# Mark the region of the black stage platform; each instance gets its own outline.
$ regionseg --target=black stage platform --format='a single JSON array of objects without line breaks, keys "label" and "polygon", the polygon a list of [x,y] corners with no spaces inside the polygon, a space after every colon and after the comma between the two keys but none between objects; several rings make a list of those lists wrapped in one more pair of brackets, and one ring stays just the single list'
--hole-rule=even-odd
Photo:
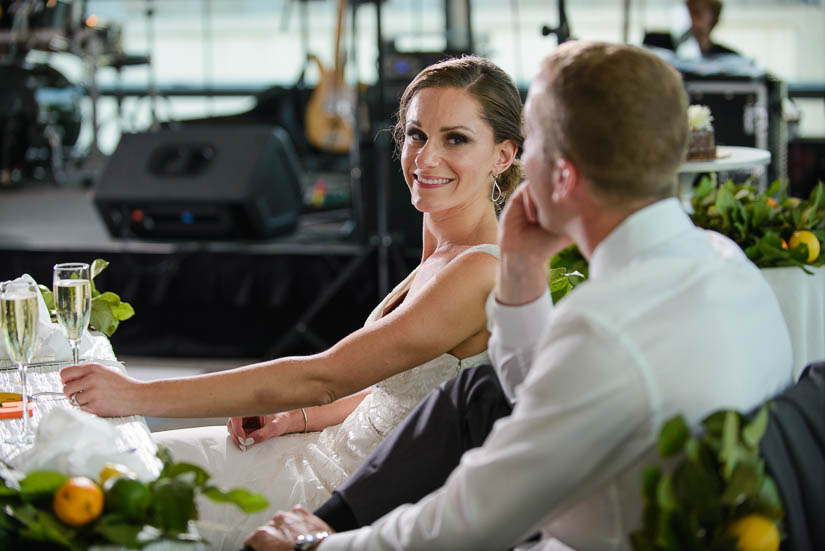
[{"label": "black stage platform", "polygon": [[[352,238],[352,222],[346,210],[302,214],[297,230],[291,234],[262,241],[153,241],[111,238],[103,223],[90,190],[47,187],[37,187],[0,191],[0,279],[8,279],[28,272],[39,282],[50,286],[53,263],[72,261],[86,261],[104,257],[111,265],[95,281],[99,289],[115,292],[135,307],[136,317],[123,323],[112,339],[116,353],[131,355],[269,357],[318,352],[360,326],[378,300],[377,247],[374,239],[359,243]],[[410,259],[396,255],[390,270],[390,284],[405,276]]]}]

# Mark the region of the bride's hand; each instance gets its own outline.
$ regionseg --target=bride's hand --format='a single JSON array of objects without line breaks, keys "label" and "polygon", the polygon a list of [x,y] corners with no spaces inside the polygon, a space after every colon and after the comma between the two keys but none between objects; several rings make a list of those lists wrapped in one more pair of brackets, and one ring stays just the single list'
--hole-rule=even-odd
[{"label": "bride's hand", "polygon": [[146,405],[140,394],[143,383],[128,376],[113,367],[94,363],[67,366],[60,371],[60,376],[63,383],[63,392],[71,404],[87,412],[104,417],[125,416],[144,413],[141,409]]},{"label": "bride's hand", "polygon": [[303,428],[303,416],[300,410],[296,410],[261,416],[261,427],[253,430],[246,430],[243,426],[243,417],[232,417],[227,422],[227,429],[233,443],[240,449],[244,451],[250,446],[268,439],[290,433],[301,432]]}]

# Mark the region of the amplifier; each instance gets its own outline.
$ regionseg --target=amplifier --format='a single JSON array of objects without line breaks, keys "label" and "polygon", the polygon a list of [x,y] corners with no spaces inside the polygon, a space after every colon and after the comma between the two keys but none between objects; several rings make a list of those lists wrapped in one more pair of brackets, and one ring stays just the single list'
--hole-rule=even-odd
[{"label": "amplifier", "polygon": [[110,232],[116,237],[207,239],[242,239],[267,237],[288,232],[294,229],[303,208],[300,165],[289,137],[282,128],[261,125],[225,126],[198,125],[134,134],[124,134],[97,181],[95,187],[95,201]]}]

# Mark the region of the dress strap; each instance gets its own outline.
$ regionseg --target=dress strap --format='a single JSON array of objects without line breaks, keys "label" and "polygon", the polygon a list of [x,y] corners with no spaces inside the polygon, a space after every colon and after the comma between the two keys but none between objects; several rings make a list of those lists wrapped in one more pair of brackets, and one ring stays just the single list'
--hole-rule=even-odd
[{"label": "dress strap", "polygon": [[458,254],[453,260],[457,259],[464,255],[476,252],[483,252],[495,257],[496,259],[500,259],[500,249],[498,245],[494,244],[486,243],[473,246]]}]

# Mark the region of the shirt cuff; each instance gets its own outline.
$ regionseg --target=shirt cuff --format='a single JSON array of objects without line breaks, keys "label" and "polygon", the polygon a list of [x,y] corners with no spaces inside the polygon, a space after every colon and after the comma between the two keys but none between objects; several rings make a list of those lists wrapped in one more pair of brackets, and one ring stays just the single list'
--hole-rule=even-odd
[{"label": "shirt cuff", "polygon": [[371,526],[366,526],[355,530],[335,533],[324,539],[317,548],[317,551],[347,551],[353,549],[362,549],[358,545],[359,540],[367,537],[371,530]]},{"label": "shirt cuff", "polygon": [[498,341],[507,345],[509,349],[531,346],[538,340],[547,323],[548,318],[553,308],[549,287],[542,295],[532,302],[523,305],[513,306],[498,303],[493,290],[489,295],[486,304],[486,313],[488,321],[488,330],[492,333],[496,333]]}]

